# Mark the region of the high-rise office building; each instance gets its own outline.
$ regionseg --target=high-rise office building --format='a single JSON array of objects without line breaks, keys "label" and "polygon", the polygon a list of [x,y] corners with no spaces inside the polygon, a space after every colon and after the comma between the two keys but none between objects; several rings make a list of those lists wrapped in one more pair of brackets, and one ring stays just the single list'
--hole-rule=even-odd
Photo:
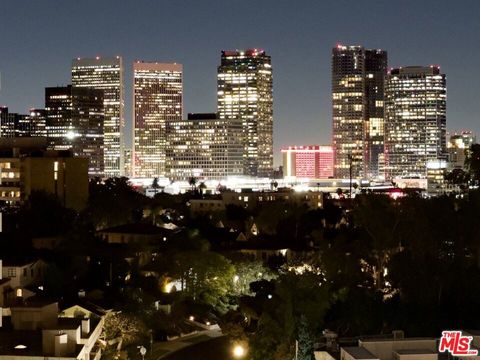
[{"label": "high-rise office building", "polygon": [[242,141],[244,145],[243,166],[245,175],[263,177],[271,176],[273,167],[273,106],[271,58],[262,50],[251,49],[244,51],[222,51],[221,64],[218,68],[218,112],[220,118],[241,124],[243,131]]},{"label": "high-rise office building", "polygon": [[446,78],[438,66],[423,67],[413,66],[408,67],[392,69],[387,77],[385,87],[385,170],[387,179],[392,179],[396,177],[419,177],[423,178],[427,176],[427,162],[446,159]]},{"label": "high-rise office building", "polygon": [[56,150],[71,150],[74,156],[89,158],[89,165],[88,172],[90,176],[103,176],[104,172],[104,151],[103,144],[104,104],[103,91],[98,89],[74,87],[70,86],[46,88],[45,93],[46,130],[49,148]]},{"label": "high-rise office building", "polygon": [[334,156],[333,147],[328,145],[324,146],[314,145],[308,146],[289,146],[281,149],[283,156],[283,170],[284,176],[301,178],[318,179],[330,178],[334,176]]},{"label": "high-rise office building", "polygon": [[124,74],[122,58],[118,56],[114,58],[98,58],[83,59],[77,58],[72,61],[72,85],[75,87],[87,87],[102,90],[104,91],[104,108],[105,118],[103,127],[104,135],[104,174],[108,177],[117,177],[123,175],[124,163],[124,127],[125,123],[124,118]]},{"label": "high-rise office building", "polygon": [[188,120],[167,121],[167,143],[166,147],[167,175],[171,180],[187,180],[193,177],[218,180],[233,176],[243,175],[243,144],[241,140],[242,128],[240,123],[218,118],[217,114],[203,113],[188,114]]},{"label": "high-rise office building", "polygon": [[135,177],[157,177],[165,175],[166,121],[182,120],[182,97],[183,93],[182,72],[182,64],[150,63],[136,62],[133,66],[133,98],[134,138],[134,156],[135,164],[133,169]]},{"label": "high-rise office building", "polygon": [[383,50],[367,49],[361,46],[346,46],[338,45],[332,49],[332,68],[333,142],[335,154],[335,176],[339,178],[348,178],[350,174],[354,177],[378,177],[378,158],[383,152],[384,124],[384,79],[387,69],[387,52]]}]

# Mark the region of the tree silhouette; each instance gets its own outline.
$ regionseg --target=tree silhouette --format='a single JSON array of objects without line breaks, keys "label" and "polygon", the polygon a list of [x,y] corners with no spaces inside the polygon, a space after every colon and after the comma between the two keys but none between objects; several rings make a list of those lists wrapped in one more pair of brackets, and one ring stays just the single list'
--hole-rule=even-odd
[{"label": "tree silhouette", "polygon": [[188,182],[191,187],[192,193],[195,190],[197,182],[197,178],[193,176],[188,179]]}]

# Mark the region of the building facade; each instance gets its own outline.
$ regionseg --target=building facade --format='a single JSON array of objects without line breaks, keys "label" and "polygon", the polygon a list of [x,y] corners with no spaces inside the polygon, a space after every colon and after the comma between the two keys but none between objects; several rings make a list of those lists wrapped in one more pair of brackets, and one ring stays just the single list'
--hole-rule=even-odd
[{"label": "building facade", "polygon": [[387,52],[383,50],[372,50],[359,46],[346,46],[338,45],[332,49],[332,69],[333,143],[335,155],[335,177],[340,178],[348,178],[350,174],[354,177],[378,177],[378,156],[383,153],[384,121],[384,79],[387,69]]},{"label": "building facade", "polygon": [[283,168],[284,176],[289,177],[307,178],[312,179],[330,178],[334,176],[334,154],[332,146],[326,146],[312,145],[310,146],[291,146],[283,148],[281,150],[283,157]]},{"label": "building facade", "polygon": [[48,151],[45,138],[0,138],[0,202],[11,205],[17,205],[28,198],[35,191],[44,191],[57,197],[65,207],[80,210],[85,207],[88,197],[88,159],[84,158],[73,157],[69,151]]},{"label": "building facade", "polygon": [[217,114],[204,113],[200,114],[188,114],[188,120],[167,121],[167,143],[166,147],[167,175],[171,180],[187,180],[193,177],[218,180],[225,179],[230,176],[238,176],[243,174],[243,145],[241,140],[242,128],[238,122],[218,118]]},{"label": "building facade", "polygon": [[134,177],[152,177],[165,176],[165,149],[167,137],[166,132],[166,121],[178,121],[182,119],[183,107],[182,103],[183,91],[183,69],[181,64],[149,63],[138,62],[133,64],[133,104],[134,132]]},{"label": "building facade", "polygon": [[83,59],[77,58],[72,61],[72,83],[73,87],[86,87],[103,90],[104,94],[104,115],[105,117],[103,125],[104,139],[104,175],[108,177],[117,177],[123,175],[124,163],[123,155],[124,143],[124,74],[122,58],[118,56],[114,58],[98,58]]},{"label": "building facade", "polygon": [[8,107],[0,107],[0,137],[14,137],[15,135],[15,131],[18,114],[12,113],[10,113]]},{"label": "building facade", "polygon": [[386,113],[385,128],[385,175],[388,180],[398,177],[416,177],[423,178],[427,176],[427,162],[432,161],[446,159],[446,78],[438,66],[422,67],[416,66],[392,69],[386,78],[385,93],[385,109]]},{"label": "building facade", "polygon": [[0,137],[28,137],[45,136],[47,135],[45,127],[46,119],[44,109],[31,109],[28,115],[13,113],[8,112],[8,107],[0,106]]},{"label": "building facade", "polygon": [[471,146],[476,142],[476,138],[475,134],[471,131],[461,131],[448,134],[447,150],[448,156],[448,166],[449,170],[458,169],[465,169],[465,161],[469,150]]},{"label": "building facade", "polygon": [[17,137],[47,137],[46,128],[46,113],[45,109],[36,109],[34,108],[30,110],[29,114],[22,116],[19,120],[18,126],[16,132]]},{"label": "building facade", "polygon": [[271,58],[262,50],[251,49],[244,51],[222,51],[221,63],[218,69],[218,89],[218,113],[220,118],[240,124],[243,130],[242,139],[244,148],[243,159],[243,169],[244,175],[263,177],[271,176],[273,169],[273,103]]},{"label": "building facade", "polygon": [[67,86],[65,87],[53,87],[45,89],[46,132],[50,150],[71,150],[74,156],[83,157],[89,159],[89,168],[88,172],[91,177],[99,176],[103,176],[104,172],[104,104],[103,91],[98,89]]},{"label": "building facade", "polygon": [[39,137],[46,136],[46,118],[44,109],[31,109],[29,114],[27,115],[15,113],[11,113],[8,111],[8,107],[0,107],[0,137]]}]

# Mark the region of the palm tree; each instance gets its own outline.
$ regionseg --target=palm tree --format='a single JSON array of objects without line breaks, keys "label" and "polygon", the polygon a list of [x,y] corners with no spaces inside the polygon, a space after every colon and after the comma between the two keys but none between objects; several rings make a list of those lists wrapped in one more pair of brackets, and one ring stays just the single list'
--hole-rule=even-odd
[{"label": "palm tree", "polygon": [[198,187],[198,189],[201,195],[203,195],[203,192],[206,188],[207,190],[207,187],[205,183],[203,182],[201,182]]},{"label": "palm tree", "polygon": [[159,183],[158,182],[158,177],[155,177],[153,180],[152,185],[153,190],[154,188],[154,198],[157,193],[157,192],[160,187]]},{"label": "palm tree", "polygon": [[278,182],[275,180],[273,180],[270,185],[271,185],[271,188],[272,190],[277,189],[278,185]]},{"label": "palm tree", "polygon": [[193,176],[191,177],[190,177],[188,181],[190,186],[191,186],[192,190],[193,191],[194,191],[196,186],[197,180],[197,178]]}]

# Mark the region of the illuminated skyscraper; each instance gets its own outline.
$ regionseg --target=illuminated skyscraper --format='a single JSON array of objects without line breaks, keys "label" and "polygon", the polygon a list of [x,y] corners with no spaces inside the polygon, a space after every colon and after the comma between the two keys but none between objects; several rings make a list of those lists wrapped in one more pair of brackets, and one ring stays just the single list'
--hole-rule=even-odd
[{"label": "illuminated skyscraper", "polygon": [[49,148],[53,150],[71,150],[74,156],[89,158],[89,165],[88,170],[89,176],[103,176],[104,172],[104,151],[103,144],[104,104],[103,91],[95,89],[68,86],[64,87],[45,88],[46,131]]},{"label": "illuminated skyscraper", "polygon": [[335,152],[335,176],[339,178],[349,178],[351,168],[353,177],[363,176],[368,177],[378,177],[378,158],[383,152],[384,124],[384,79],[387,69],[387,52],[382,50],[370,50],[360,46],[346,46],[338,45],[332,49],[332,78],[333,132],[333,144]]},{"label": "illuminated skyscraper", "polygon": [[242,128],[241,124],[224,119],[219,119],[217,114],[202,114],[188,114],[188,120],[167,121],[167,144],[166,148],[167,176],[172,180],[187,180],[193,177],[218,180],[225,179],[230,176],[238,176],[243,174],[243,145],[241,141]]},{"label": "illuminated skyscraper", "polygon": [[220,119],[226,119],[232,122],[236,122],[242,126],[243,134],[242,140],[244,145],[243,161],[244,175],[263,177],[272,176],[273,162],[273,106],[271,58],[262,50],[250,49],[245,51],[222,51],[221,64],[218,68],[218,111]]},{"label": "illuminated skyscraper", "polygon": [[182,76],[182,64],[146,63],[138,62],[133,64],[133,107],[134,129],[134,177],[154,177],[165,176],[166,121],[182,120],[182,97],[183,93]]},{"label": "illuminated skyscraper", "polygon": [[117,177],[123,175],[124,163],[123,157],[124,155],[124,127],[125,123],[124,118],[124,73],[122,59],[121,57],[111,58],[97,58],[87,59],[74,59],[72,62],[72,85],[75,87],[87,87],[102,90],[104,91],[104,105],[105,119],[103,127],[104,131],[104,168],[105,176],[110,177]]},{"label": "illuminated skyscraper", "polygon": [[385,109],[386,113],[385,128],[385,170],[387,179],[392,179],[396,177],[427,177],[427,162],[441,160],[446,158],[446,79],[445,74],[440,74],[440,68],[436,66],[424,67],[414,67],[392,69],[388,75],[385,86]]},{"label": "illuminated skyscraper", "polygon": [[291,177],[315,179],[322,179],[334,177],[334,155],[332,146],[326,146],[312,145],[310,146],[291,146],[280,149],[283,155],[283,172],[285,177]]}]

